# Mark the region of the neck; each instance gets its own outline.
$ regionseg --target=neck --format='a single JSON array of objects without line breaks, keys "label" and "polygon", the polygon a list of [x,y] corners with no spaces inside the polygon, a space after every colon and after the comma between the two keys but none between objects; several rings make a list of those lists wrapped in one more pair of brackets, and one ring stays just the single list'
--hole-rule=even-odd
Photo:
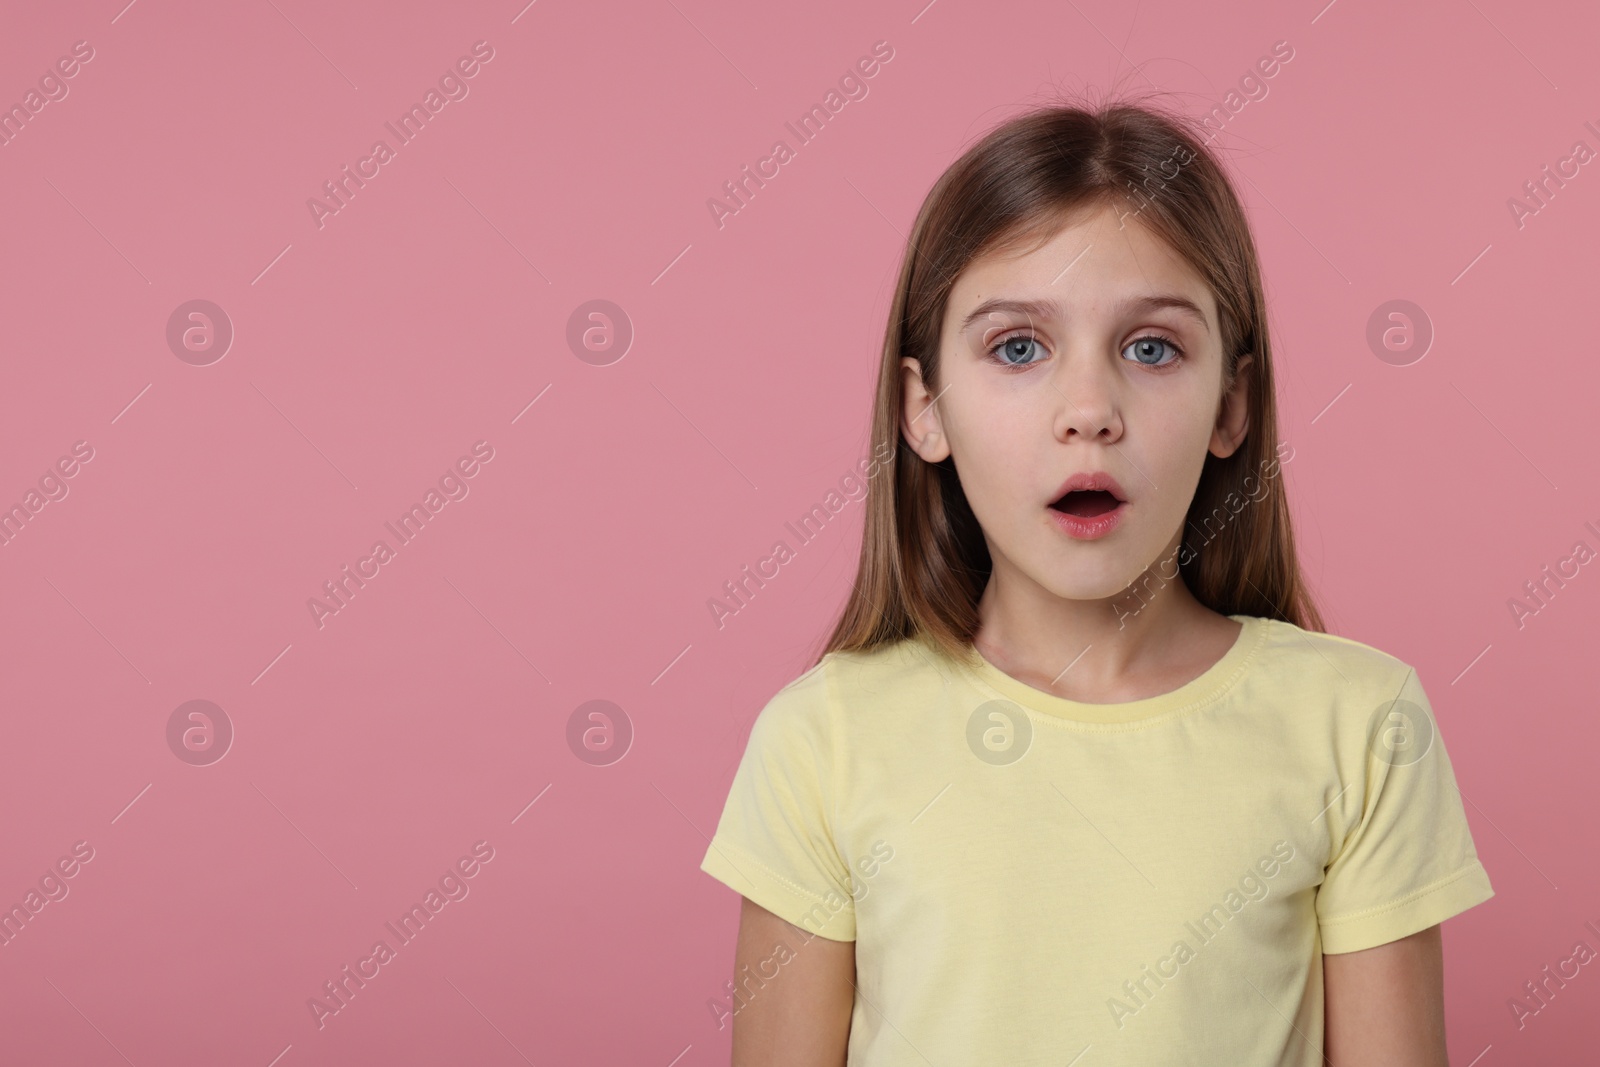
[{"label": "neck", "polygon": [[980,626],[973,643],[984,658],[1012,676],[1048,691],[1090,694],[1126,690],[1137,676],[1162,673],[1193,656],[1194,634],[1219,617],[1195,598],[1174,567],[1156,564],[1115,595],[1102,599],[1062,598],[998,562],[978,604]]}]

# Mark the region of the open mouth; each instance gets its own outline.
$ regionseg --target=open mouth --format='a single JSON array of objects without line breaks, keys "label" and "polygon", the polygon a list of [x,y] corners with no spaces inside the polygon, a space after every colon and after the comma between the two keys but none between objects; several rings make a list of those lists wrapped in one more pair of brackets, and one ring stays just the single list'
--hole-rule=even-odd
[{"label": "open mouth", "polygon": [[1107,490],[1075,490],[1068,493],[1050,505],[1052,509],[1081,518],[1094,518],[1114,510],[1123,502]]}]

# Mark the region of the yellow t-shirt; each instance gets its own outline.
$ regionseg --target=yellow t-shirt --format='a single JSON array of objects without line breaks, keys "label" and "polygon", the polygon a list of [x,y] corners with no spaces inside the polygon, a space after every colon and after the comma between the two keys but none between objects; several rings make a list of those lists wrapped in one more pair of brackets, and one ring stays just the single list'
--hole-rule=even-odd
[{"label": "yellow t-shirt", "polygon": [[[1233,647],[1199,678],[1160,696],[1117,704],[1077,703],[1028,686],[987,663],[968,670],[911,639],[865,653],[835,653],[780,690],[758,715],[702,870],[812,935],[854,943],[857,980],[847,1062],[872,1067],[1001,1065],[1315,1067],[1321,1064],[1324,1014],[1321,955],[1378,946],[1426,928],[1494,896],[1475,850],[1447,753],[1414,670],[1366,644],[1268,619],[1234,614],[1243,627]],[[808,937],[775,946],[754,969],[736,975],[735,1015],[806,951]]]}]

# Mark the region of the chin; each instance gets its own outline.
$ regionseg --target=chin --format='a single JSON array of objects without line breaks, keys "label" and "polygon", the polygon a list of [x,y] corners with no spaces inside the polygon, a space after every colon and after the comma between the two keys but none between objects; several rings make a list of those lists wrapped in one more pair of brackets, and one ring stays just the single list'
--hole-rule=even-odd
[{"label": "chin", "polygon": [[1038,582],[1042,587],[1060,599],[1079,601],[1105,601],[1122,595],[1128,588],[1128,582],[1120,581],[1103,566],[1073,568],[1070,573],[1054,573],[1048,579]]}]

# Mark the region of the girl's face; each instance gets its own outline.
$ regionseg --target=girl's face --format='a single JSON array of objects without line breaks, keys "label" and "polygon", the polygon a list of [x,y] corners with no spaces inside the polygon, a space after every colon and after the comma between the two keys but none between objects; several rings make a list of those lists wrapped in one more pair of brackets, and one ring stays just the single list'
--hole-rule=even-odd
[{"label": "girl's face", "polygon": [[[985,535],[998,578],[1024,577],[1060,598],[1109,601],[1152,566],[1171,580],[1183,526],[1207,452],[1226,458],[1247,433],[1247,359],[1226,393],[1215,299],[1201,276],[1143,225],[1106,207],[1083,213],[1035,251],[986,256],[971,262],[953,286],[942,327],[937,389],[927,388],[915,358],[903,359],[905,406],[901,428],[914,449],[930,464],[952,455],[964,491]],[[1076,521],[1053,508],[1072,475],[1108,474],[1121,505],[1095,523],[1093,513],[1117,501],[1100,493],[1074,494],[1063,502]]]}]

